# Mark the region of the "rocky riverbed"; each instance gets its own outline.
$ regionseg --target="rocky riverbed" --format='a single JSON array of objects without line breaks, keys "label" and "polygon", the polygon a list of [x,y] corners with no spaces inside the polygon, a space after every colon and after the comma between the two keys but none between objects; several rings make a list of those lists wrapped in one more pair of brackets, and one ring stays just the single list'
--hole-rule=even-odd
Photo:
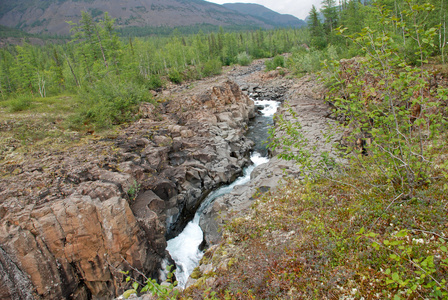
[{"label": "rocky riverbed", "polygon": [[[212,190],[235,179],[250,162],[249,157],[253,142],[244,136],[249,121],[255,114],[254,102],[247,96],[263,99],[274,99],[288,103],[296,111],[313,139],[320,140],[319,132],[326,128],[328,108],[321,99],[323,90],[312,77],[289,79],[277,71],[263,72],[263,61],[257,61],[252,66],[235,68],[224,75],[198,82],[173,87],[157,95],[158,105],[146,104],[141,107],[141,119],[108,136],[92,136],[84,138],[66,148],[44,149],[30,153],[12,153],[1,162],[0,205],[1,222],[0,227],[0,299],[59,299],[63,298],[84,299],[109,299],[121,292],[123,278],[118,271],[137,269],[151,277],[156,277],[162,260],[167,257],[166,240],[178,234],[194,214],[201,202]],[[206,234],[206,240],[210,246],[220,240],[218,228],[232,211],[243,213],[250,205],[256,193],[276,188],[286,172],[290,176],[300,176],[300,170],[293,164],[273,158],[270,162],[255,169],[250,184],[233,189],[232,193],[219,199],[205,213],[201,224]],[[328,147],[322,143],[322,149]]]}]

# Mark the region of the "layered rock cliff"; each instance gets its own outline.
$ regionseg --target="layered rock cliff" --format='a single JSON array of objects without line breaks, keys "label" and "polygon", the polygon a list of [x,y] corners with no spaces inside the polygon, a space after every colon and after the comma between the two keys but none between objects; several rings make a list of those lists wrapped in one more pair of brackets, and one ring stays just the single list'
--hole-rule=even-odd
[{"label": "layered rock cliff", "polygon": [[254,113],[253,101],[243,94],[235,83],[221,78],[217,83],[215,78],[196,88],[183,89],[174,95],[164,94],[158,106],[146,104],[141,107],[142,119],[127,126],[114,135],[82,139],[63,149],[45,149],[31,153],[12,153],[1,163],[0,204],[0,299],[60,299],[64,298],[83,299],[109,299],[118,294],[122,286],[122,278],[119,271],[137,269],[151,277],[156,277],[162,259],[166,257],[166,238],[175,235],[190,218],[205,195],[218,186],[235,178],[249,162],[249,153],[252,143],[244,137],[246,124]]}]

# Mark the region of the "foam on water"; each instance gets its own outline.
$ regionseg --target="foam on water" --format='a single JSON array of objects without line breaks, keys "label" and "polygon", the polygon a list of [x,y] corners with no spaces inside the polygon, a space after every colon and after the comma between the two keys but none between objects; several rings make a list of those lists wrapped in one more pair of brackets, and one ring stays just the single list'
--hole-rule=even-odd
[{"label": "foam on water", "polygon": [[190,274],[192,273],[194,269],[198,264],[204,253],[198,249],[203,240],[203,233],[199,225],[199,223],[191,221],[187,225],[181,234],[167,242],[167,249],[175,262],[177,267],[175,272],[176,278],[179,283],[179,286],[184,287]]},{"label": "foam on water", "polygon": [[272,100],[254,100],[255,105],[260,106],[264,107],[263,108],[261,111],[262,115],[266,117],[272,117],[276,112],[280,104],[280,102]]},{"label": "foam on water", "polygon": [[253,164],[245,169],[243,176],[240,177],[231,184],[223,187],[213,192],[205,199],[196,213],[194,218],[177,237],[167,241],[167,249],[173,259],[176,263],[177,268],[175,274],[180,287],[185,287],[188,278],[198,264],[204,253],[198,249],[203,240],[203,232],[199,225],[200,217],[204,209],[214,201],[218,197],[229,193],[235,186],[247,183],[250,179],[250,175],[256,166],[269,161],[267,157],[263,157],[258,153],[254,153],[251,157]]}]

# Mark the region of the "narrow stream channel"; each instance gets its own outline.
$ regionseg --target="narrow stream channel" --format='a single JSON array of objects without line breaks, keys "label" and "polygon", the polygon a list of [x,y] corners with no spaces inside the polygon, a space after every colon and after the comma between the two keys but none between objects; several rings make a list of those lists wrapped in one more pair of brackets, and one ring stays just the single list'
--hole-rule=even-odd
[{"label": "narrow stream channel", "polygon": [[251,158],[253,164],[245,169],[243,175],[229,185],[221,187],[210,194],[202,203],[197,211],[193,220],[189,222],[182,232],[176,237],[167,242],[167,249],[176,264],[176,270],[175,274],[180,287],[184,288],[190,275],[198,264],[204,253],[198,249],[203,240],[203,233],[199,225],[200,218],[204,209],[212,203],[218,197],[229,193],[237,185],[242,185],[249,182],[251,172],[259,165],[269,161],[268,152],[264,143],[268,137],[268,129],[273,123],[273,117],[280,103],[276,101],[268,100],[255,101],[255,105],[259,107],[261,114],[255,117],[249,125],[247,136],[255,142],[255,146]]}]

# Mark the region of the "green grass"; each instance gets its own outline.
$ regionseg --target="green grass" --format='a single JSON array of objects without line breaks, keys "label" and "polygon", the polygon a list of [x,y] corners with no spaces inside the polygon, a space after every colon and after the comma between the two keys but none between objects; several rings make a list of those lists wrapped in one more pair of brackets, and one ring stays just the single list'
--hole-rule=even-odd
[{"label": "green grass", "polygon": [[43,98],[30,95],[20,95],[0,102],[0,123],[2,127],[0,134],[0,160],[4,159],[13,152],[21,151],[25,152],[33,151],[38,147],[46,147],[66,146],[76,141],[87,133],[105,134],[121,124],[135,120],[138,116],[138,109],[141,102],[153,102],[152,96],[143,85],[131,82],[122,82],[112,76],[101,79],[90,86],[85,86],[76,94],[69,94]]},{"label": "green grass", "polygon": [[2,126],[0,133],[0,160],[5,159],[7,155],[15,151],[27,151],[35,147],[39,147],[43,146],[48,147],[72,142],[77,133],[67,130],[67,120],[73,114],[79,100],[76,95],[67,95],[43,98],[39,97],[25,96],[20,96],[0,102],[0,122]]},{"label": "green grass", "polygon": [[12,113],[22,112],[25,113],[37,113],[60,114],[66,114],[72,112],[78,100],[77,96],[68,94],[42,98],[43,97],[34,97],[30,95],[20,95],[0,102],[0,107],[6,111]]}]

